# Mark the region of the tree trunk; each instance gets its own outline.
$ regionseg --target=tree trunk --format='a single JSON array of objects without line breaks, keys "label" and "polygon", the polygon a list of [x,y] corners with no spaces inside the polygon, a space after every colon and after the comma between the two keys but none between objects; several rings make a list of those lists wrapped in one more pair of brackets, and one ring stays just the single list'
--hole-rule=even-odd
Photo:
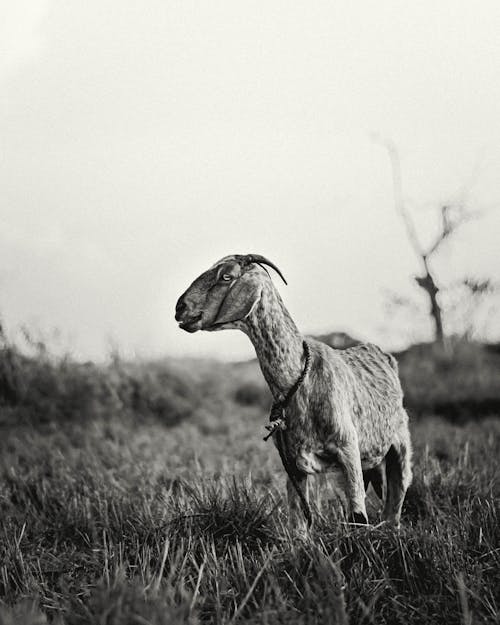
[{"label": "tree trunk", "polygon": [[423,277],[416,277],[415,280],[420,287],[425,290],[429,297],[431,306],[430,313],[434,321],[435,328],[434,341],[444,346],[444,335],[442,319],[442,313],[440,305],[437,298],[440,289],[436,285],[434,280],[427,267],[426,266],[427,274]]}]

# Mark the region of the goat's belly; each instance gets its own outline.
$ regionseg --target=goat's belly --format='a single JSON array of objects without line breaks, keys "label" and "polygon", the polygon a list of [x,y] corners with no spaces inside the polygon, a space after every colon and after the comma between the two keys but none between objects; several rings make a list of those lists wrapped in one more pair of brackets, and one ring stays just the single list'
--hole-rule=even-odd
[{"label": "goat's belly", "polygon": [[[328,472],[335,472],[341,470],[341,466],[338,460],[337,454],[330,449],[322,449],[313,450],[300,450],[296,459],[296,465],[299,470],[307,474],[314,474]],[[361,465],[363,471],[370,470],[377,466],[384,460],[385,453],[378,453],[368,454],[361,456]]]},{"label": "goat's belly", "polygon": [[361,458],[362,471],[364,471],[372,469],[378,466],[384,459],[385,455],[370,455]]}]

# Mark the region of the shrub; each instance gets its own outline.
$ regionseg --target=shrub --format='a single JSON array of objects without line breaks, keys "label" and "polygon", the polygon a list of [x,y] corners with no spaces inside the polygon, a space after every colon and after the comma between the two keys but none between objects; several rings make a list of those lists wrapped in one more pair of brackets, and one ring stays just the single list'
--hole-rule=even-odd
[{"label": "shrub", "polygon": [[189,416],[201,400],[194,385],[190,385],[182,378],[164,366],[129,365],[115,360],[110,365],[99,365],[89,362],[80,364],[67,357],[58,359],[41,352],[32,356],[23,355],[14,345],[4,344],[0,349],[0,409],[0,423],[49,423],[55,421],[81,421],[116,414],[157,418],[167,425],[174,425]]},{"label": "shrub", "polygon": [[467,419],[498,414],[500,410],[500,356],[483,344],[465,341],[455,341],[447,352],[437,344],[426,344],[414,345],[404,352],[396,355],[399,363],[399,372],[405,394],[405,403],[412,413],[420,415],[431,413],[439,414],[460,421]]}]

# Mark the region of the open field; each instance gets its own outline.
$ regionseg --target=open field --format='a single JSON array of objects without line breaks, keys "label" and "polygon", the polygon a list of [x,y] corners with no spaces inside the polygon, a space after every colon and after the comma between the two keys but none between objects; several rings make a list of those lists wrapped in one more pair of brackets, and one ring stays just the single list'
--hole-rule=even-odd
[{"label": "open field", "polygon": [[[38,414],[26,388],[16,401],[3,399],[0,438],[0,623],[136,624],[157,623],[402,623],[498,623],[500,616],[500,420],[492,416],[458,425],[432,415],[413,420],[414,481],[409,491],[399,534],[386,527],[346,526],[336,512],[334,496],[324,479],[318,483],[317,520],[309,538],[302,538],[288,528],[284,495],[284,473],[272,444],[261,441],[267,413],[253,365],[234,366],[169,363],[167,375],[160,365],[140,374],[142,387],[135,386],[135,411],[123,399],[131,394],[110,381],[122,364],[109,373],[105,402],[97,399],[94,375],[88,367],[77,374],[66,364],[68,380],[85,373],[89,405],[79,413],[74,401],[71,414],[47,416],[41,396]],[[375,525],[379,519],[378,501],[370,491],[369,515]],[[187,367],[191,372],[188,385],[182,386]],[[59,370],[60,384],[70,384]],[[159,392],[158,379],[163,379],[164,393]],[[46,404],[58,403],[47,395]]]}]

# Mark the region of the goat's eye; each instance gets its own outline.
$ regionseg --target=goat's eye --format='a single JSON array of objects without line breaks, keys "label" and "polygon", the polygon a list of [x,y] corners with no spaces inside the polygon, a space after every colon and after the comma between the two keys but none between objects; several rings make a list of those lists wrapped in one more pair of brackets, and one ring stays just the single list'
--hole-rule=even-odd
[{"label": "goat's eye", "polygon": [[222,281],[226,281],[227,282],[232,280],[234,278],[229,274],[222,274],[220,278]]}]

